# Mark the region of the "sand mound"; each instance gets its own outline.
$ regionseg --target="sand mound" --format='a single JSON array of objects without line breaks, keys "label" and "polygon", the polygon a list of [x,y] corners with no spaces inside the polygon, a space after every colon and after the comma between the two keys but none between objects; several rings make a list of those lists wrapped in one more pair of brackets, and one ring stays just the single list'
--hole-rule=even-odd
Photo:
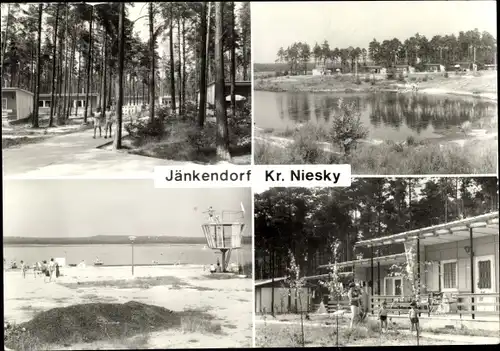
[{"label": "sand mound", "polygon": [[55,308],[39,314],[29,322],[21,324],[30,334],[41,342],[61,344],[77,342],[86,342],[131,336],[144,332],[175,327],[181,325],[181,315],[161,307],[131,301],[124,304],[112,303],[98,303],[82,304],[59,308]]}]

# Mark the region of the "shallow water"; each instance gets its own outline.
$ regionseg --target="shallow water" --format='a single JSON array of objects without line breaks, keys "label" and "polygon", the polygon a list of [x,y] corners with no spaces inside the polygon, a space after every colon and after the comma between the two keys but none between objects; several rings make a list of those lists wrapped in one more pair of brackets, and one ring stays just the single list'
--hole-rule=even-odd
[{"label": "shallow water", "polygon": [[360,118],[364,126],[368,131],[368,139],[403,141],[410,137],[420,140],[439,138],[448,130],[460,126],[463,122],[468,121],[475,123],[481,119],[488,119],[497,115],[497,103],[472,97],[440,96],[416,93],[402,93],[388,92],[341,94],[336,93],[286,92],[276,92],[254,91],[254,116],[256,126],[263,129],[272,129],[278,131],[283,131],[291,127],[308,122],[320,124],[328,124],[338,111],[338,101],[341,96],[346,103],[354,102],[360,114]]},{"label": "shallow water", "polygon": [[[106,245],[68,245],[52,246],[48,245],[4,246],[3,250],[5,259],[9,262],[14,259],[16,259],[18,266],[21,260],[31,265],[35,262],[60,257],[66,257],[66,264],[78,263],[85,259],[87,265],[92,265],[97,256],[102,261],[104,265],[126,265],[131,264],[132,251],[131,250],[131,245],[122,245],[108,244]],[[173,264],[177,263],[186,264],[197,264],[204,265],[215,264],[218,256],[219,258],[221,253],[204,247],[204,245],[176,245],[161,244],[157,245],[134,245],[134,264],[151,264],[153,260],[161,264]],[[241,264],[252,262],[251,251],[251,245],[243,245],[241,249],[234,251],[231,255],[230,261],[235,263],[239,260]]]}]

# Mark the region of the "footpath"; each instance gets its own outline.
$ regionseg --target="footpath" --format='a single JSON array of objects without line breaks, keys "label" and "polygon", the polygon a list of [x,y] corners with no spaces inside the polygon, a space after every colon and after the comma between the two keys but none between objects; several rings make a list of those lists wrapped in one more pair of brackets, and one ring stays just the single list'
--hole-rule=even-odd
[{"label": "footpath", "polygon": [[[114,151],[98,149],[105,144],[112,142],[112,139],[99,138],[93,139],[93,129],[52,137],[37,143],[21,145],[3,150],[3,172],[5,177],[27,178],[40,177],[71,176],[94,177],[104,178],[109,177],[117,178],[150,177],[155,166],[185,164],[185,162],[158,159],[129,154],[123,151]],[[126,132],[122,131],[122,135],[126,137]]]}]

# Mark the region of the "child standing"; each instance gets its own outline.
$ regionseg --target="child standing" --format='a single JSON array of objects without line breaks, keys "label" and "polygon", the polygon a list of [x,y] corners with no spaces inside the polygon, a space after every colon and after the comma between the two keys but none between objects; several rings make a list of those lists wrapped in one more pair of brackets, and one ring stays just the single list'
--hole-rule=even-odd
[{"label": "child standing", "polygon": [[381,325],[381,331],[383,331],[385,325],[385,331],[386,333],[388,329],[387,318],[387,305],[386,301],[383,301],[381,305],[378,313]]},{"label": "child standing", "polygon": [[411,327],[410,331],[413,332],[414,328],[418,333],[419,329],[419,320],[418,316],[417,305],[415,301],[411,301],[413,302],[410,304],[409,318],[411,323]]}]

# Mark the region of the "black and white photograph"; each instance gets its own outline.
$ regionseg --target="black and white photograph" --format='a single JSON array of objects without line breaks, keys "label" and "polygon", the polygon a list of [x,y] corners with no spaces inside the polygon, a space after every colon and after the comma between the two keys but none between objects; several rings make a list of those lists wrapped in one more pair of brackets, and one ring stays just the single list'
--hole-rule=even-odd
[{"label": "black and white photograph", "polygon": [[254,188],[255,242],[255,347],[290,347],[476,345],[496,344],[500,342],[500,307],[498,177],[416,177],[410,178],[356,178],[347,188]]},{"label": "black and white photograph", "polygon": [[497,173],[498,131],[497,102],[497,10],[495,1],[356,1],[308,2],[273,3],[259,2],[252,3],[254,88],[254,160],[256,164],[351,164],[353,175],[408,175],[463,174],[492,175]]},{"label": "black and white photograph", "polygon": [[251,188],[187,189],[156,189],[150,180],[5,180],[3,235],[4,336],[5,350],[51,350],[62,349],[81,350],[198,348],[202,347],[231,348],[251,347],[253,343],[252,210]]},{"label": "black and white photograph", "polygon": [[102,2],[92,3],[51,2],[47,3],[1,3],[2,144],[5,175],[18,177],[97,176],[122,174],[143,176],[152,174],[154,166],[190,164],[251,164],[251,55],[250,2],[159,2],[139,3]]}]

